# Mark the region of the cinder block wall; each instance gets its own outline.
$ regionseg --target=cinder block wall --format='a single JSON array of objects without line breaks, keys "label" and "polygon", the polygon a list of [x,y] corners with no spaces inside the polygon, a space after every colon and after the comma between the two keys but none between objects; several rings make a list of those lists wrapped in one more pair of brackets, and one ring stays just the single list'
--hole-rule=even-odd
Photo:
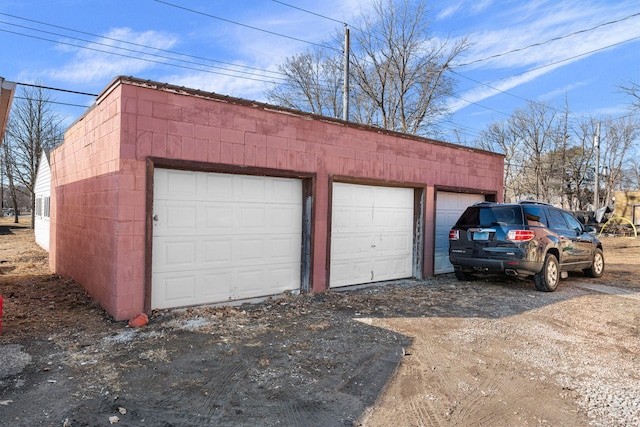
[{"label": "cinder block wall", "polygon": [[146,161],[148,157],[193,161],[246,167],[248,172],[267,168],[316,174],[314,193],[313,254],[312,290],[320,293],[328,287],[327,256],[330,176],[348,177],[379,182],[406,183],[426,189],[424,273],[428,275],[433,273],[434,188],[441,187],[496,192],[499,201],[502,197],[503,156],[454,145],[413,138],[365,127],[283,110],[261,104],[127,78],[117,78],[105,91],[97,105],[67,131],[64,144],[52,153],[52,235],[51,264],[53,271],[76,278],[116,319],[126,319],[143,310],[145,298],[145,241],[147,204]]},{"label": "cinder block wall", "polygon": [[[112,96],[90,109],[66,131],[63,144],[51,152],[51,222],[50,265],[52,270],[61,275],[71,277],[83,285],[93,297],[99,301],[108,312],[115,314],[118,308],[118,295],[115,289],[118,251],[116,236],[118,227],[120,164],[119,150],[121,113],[119,95],[120,91],[117,87]],[[143,300],[139,298],[138,305]]]}]

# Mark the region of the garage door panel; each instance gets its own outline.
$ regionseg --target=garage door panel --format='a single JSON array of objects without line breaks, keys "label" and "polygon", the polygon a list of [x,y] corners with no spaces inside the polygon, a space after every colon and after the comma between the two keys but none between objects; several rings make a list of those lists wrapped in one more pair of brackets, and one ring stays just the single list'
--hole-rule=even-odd
[{"label": "garage door panel", "polygon": [[231,236],[220,236],[221,238],[217,240],[206,240],[203,242],[204,250],[204,262],[209,265],[217,267],[230,267],[233,261],[232,254],[232,245],[233,247]]},{"label": "garage door panel", "polygon": [[282,238],[273,238],[268,242],[269,246],[269,252],[271,262],[288,262],[299,252],[299,248],[295,247],[292,239]]},{"label": "garage door panel", "polygon": [[194,274],[188,275],[160,274],[154,282],[155,291],[166,301],[169,303],[177,305],[185,305],[195,297],[196,293],[196,278]]},{"label": "garage door panel", "polygon": [[[257,297],[300,288],[302,225],[302,180],[292,179],[156,169],[154,185],[154,217],[152,267],[152,309],[227,301],[231,299]],[[180,295],[180,281],[184,281],[184,294]],[[190,186],[183,192],[178,191],[181,186]]]},{"label": "garage door panel", "polygon": [[365,233],[358,235],[339,236],[332,240],[332,245],[331,249],[333,254],[337,256],[341,259],[351,259],[361,257],[363,253],[370,254],[375,244],[372,244],[371,234]]},{"label": "garage door panel", "polygon": [[265,247],[262,239],[244,238],[242,239],[238,239],[233,250],[234,255],[234,260],[238,262],[241,265],[259,262],[263,262],[266,255]]},{"label": "garage door panel", "polygon": [[372,208],[370,207],[367,209],[355,208],[352,212],[348,213],[348,222],[346,221],[344,225],[349,228],[355,227],[356,228],[367,231],[372,228],[374,219],[373,218]]},{"label": "garage door panel", "polygon": [[280,179],[282,180],[271,181],[270,184],[272,188],[272,196],[274,196],[276,202],[279,200],[287,200],[286,195],[291,194],[291,192],[295,192],[299,191],[299,184],[296,180],[292,180]]},{"label": "garage door panel", "polygon": [[165,246],[166,249],[164,253],[165,256],[164,263],[168,268],[177,267],[193,267],[197,262],[197,255],[196,242],[189,240],[178,240],[174,241],[166,241]]},{"label": "garage door panel", "polygon": [[332,205],[331,252],[331,267],[330,286],[334,287],[374,281],[403,278],[412,276],[413,226],[414,193],[413,189],[334,183]]},{"label": "garage door panel", "polygon": [[157,271],[161,272],[176,269],[183,270],[193,268],[197,263],[197,257],[199,252],[196,243],[190,240],[186,240],[183,238],[162,238],[160,241],[162,246],[162,250],[155,251],[153,255],[157,257],[158,265]]},{"label": "garage door panel", "polygon": [[283,290],[282,287],[287,285],[293,279],[292,274],[292,270],[289,268],[271,268],[269,272],[269,281],[275,289],[279,289],[275,292],[279,292]]},{"label": "garage door panel", "polygon": [[266,183],[261,177],[253,177],[243,176],[238,181],[239,185],[240,197],[244,199],[248,199],[253,200],[257,202],[264,202],[271,192],[272,191],[268,191]]},{"label": "garage door panel", "polygon": [[267,277],[263,268],[257,268],[254,266],[250,266],[252,267],[238,268],[234,271],[234,277],[232,289],[232,297],[239,298],[251,296],[255,296],[255,293],[260,290],[266,281]]},{"label": "garage door panel", "polygon": [[356,259],[354,260],[345,260],[338,262],[332,262],[331,267],[331,286],[334,287],[345,286],[358,283],[366,283],[371,281],[371,261],[368,259]]},{"label": "garage door panel", "polygon": [[188,199],[197,192],[197,177],[190,174],[181,173],[181,171],[169,171],[164,177],[164,179],[158,184],[160,185],[159,190],[168,195],[173,199],[179,200],[182,199]]},{"label": "garage door panel", "polygon": [[406,257],[397,256],[390,258],[388,257],[382,260],[377,260],[374,265],[374,280],[389,280],[392,278],[398,278],[397,276],[401,274],[405,277],[406,271],[411,268],[411,263],[407,261]]},{"label": "garage door panel", "polygon": [[337,237],[332,239],[332,243],[331,250],[333,255],[339,255],[342,259],[345,255],[353,252],[351,248],[353,247],[351,241],[352,239],[348,237]]},{"label": "garage door panel", "polygon": [[269,221],[270,229],[277,229],[280,231],[285,231],[290,230],[290,224],[295,223],[298,219],[291,216],[298,213],[287,207],[271,207],[269,214]]},{"label": "garage door panel", "polygon": [[391,233],[387,235],[381,235],[375,236],[375,249],[379,252],[396,253],[400,253],[403,257],[412,254],[412,242],[414,241],[405,234]]},{"label": "garage door panel", "polygon": [[484,195],[479,194],[457,193],[439,191],[437,194],[436,217],[434,255],[434,274],[440,274],[453,272],[453,266],[450,264],[448,256],[449,244],[448,236],[451,228],[466,208],[474,203],[485,200]]},{"label": "garage door panel", "polygon": [[234,211],[231,207],[227,207],[205,206],[205,224],[209,232],[215,229],[226,232],[233,227]]},{"label": "garage door panel", "polygon": [[249,232],[249,233],[263,230],[265,226],[265,218],[267,214],[267,210],[262,207],[251,205],[249,206],[240,206],[238,210],[239,227],[245,232]]},{"label": "garage door panel", "polygon": [[[228,269],[226,270],[203,271],[199,276],[200,281],[205,284],[210,284],[207,286],[198,286],[201,291],[201,295],[198,296],[198,299],[213,301],[224,301],[230,298],[230,293],[231,291],[230,286],[233,280],[232,274]],[[188,303],[182,305],[188,305]]]}]

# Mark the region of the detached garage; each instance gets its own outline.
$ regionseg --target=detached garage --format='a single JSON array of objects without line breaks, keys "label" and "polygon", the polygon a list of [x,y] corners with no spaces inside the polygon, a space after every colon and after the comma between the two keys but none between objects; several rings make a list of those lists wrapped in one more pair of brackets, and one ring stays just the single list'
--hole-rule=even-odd
[{"label": "detached garage", "polygon": [[320,292],[343,286],[409,278],[418,279],[447,270],[443,251],[450,223],[462,208],[478,199],[501,200],[502,194],[503,157],[497,154],[205,92],[127,77],[118,77],[101,93],[94,106],[66,131],[64,143],[51,152],[51,197],[50,262],[53,272],[76,279],[116,319],[127,319],[143,311],[262,297],[287,291]]}]

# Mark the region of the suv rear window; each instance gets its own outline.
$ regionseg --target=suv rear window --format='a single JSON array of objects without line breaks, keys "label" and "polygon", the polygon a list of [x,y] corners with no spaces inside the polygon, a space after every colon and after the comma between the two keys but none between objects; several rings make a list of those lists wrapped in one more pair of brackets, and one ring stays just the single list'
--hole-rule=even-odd
[{"label": "suv rear window", "polygon": [[523,218],[520,206],[472,206],[465,211],[456,224],[458,226],[480,226],[503,225],[523,225]]}]

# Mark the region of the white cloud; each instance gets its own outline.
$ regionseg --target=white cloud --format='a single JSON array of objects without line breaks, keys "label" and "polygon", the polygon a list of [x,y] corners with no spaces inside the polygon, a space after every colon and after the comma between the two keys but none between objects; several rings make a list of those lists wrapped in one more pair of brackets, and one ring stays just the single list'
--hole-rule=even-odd
[{"label": "white cloud", "polygon": [[446,6],[436,14],[436,20],[440,21],[450,19],[461,16],[472,16],[481,13],[490,7],[494,2],[494,0],[468,0],[464,1],[460,1],[455,3],[448,1],[446,2]]},{"label": "white cloud", "polygon": [[[610,47],[636,37],[640,37],[640,17],[631,18],[615,24],[603,26],[589,31],[582,31],[609,21],[619,19],[637,12],[631,3],[618,8],[590,3],[568,1],[555,3],[541,1],[536,4],[537,8],[533,8],[530,3],[509,11],[509,15],[497,17],[507,24],[500,26],[494,22],[488,23],[488,27],[497,29],[474,31],[468,37],[476,43],[462,62],[470,64],[460,70],[463,75],[471,70],[490,71],[497,76],[511,75],[513,76],[488,84],[501,90],[506,91],[534,80],[559,68],[584,59]],[[472,102],[478,102],[501,92],[480,86],[465,93],[460,96]],[[468,102],[458,100],[451,104],[452,112],[468,106]],[[572,85],[546,93],[547,97],[557,95],[559,91],[573,89],[577,85]],[[564,38],[559,38],[571,33],[577,33]],[[543,43],[554,38],[560,39]]]},{"label": "white cloud", "polygon": [[238,78],[217,74],[201,72],[192,72],[183,74],[165,75],[159,79],[163,82],[168,82],[175,85],[231,96],[262,102],[265,102],[264,92],[268,84],[259,78],[254,80],[243,78]]},{"label": "white cloud", "polygon": [[451,113],[453,113],[473,103],[476,103],[506,91],[508,91],[516,87],[531,81],[539,77],[547,72],[547,70],[541,69],[515,76],[496,82],[494,82],[489,85],[481,85],[460,95],[461,99],[457,99],[450,103],[448,107]]},{"label": "white cloud", "polygon": [[[89,83],[106,79],[110,79],[117,75],[138,73],[157,64],[166,62],[165,54],[155,49],[169,49],[175,45],[177,41],[176,36],[154,31],[136,32],[128,28],[115,28],[93,43],[85,43],[82,47],[74,48],[64,45],[63,50],[74,54],[73,58],[61,68],[45,70],[41,73],[49,78],[61,81],[77,83]],[[126,41],[130,43],[123,43],[118,40]]]},{"label": "white cloud", "polygon": [[563,96],[568,93],[582,87],[588,86],[589,82],[583,81],[579,82],[574,82],[564,86],[542,94],[537,99],[544,100],[550,100],[554,99],[559,96]]},{"label": "white cloud", "polygon": [[462,4],[460,3],[456,3],[451,5],[450,5],[442,10],[436,15],[436,19],[439,20],[443,20],[448,19],[457,14],[458,11],[462,9]]},{"label": "white cloud", "polygon": [[[583,3],[561,2],[534,11],[530,10],[529,4],[523,8],[514,10],[507,16],[498,18],[515,24],[496,26],[497,30],[488,30],[472,32],[468,38],[476,43],[465,61],[470,62],[534,45],[539,45],[474,64],[473,67],[492,68],[536,66],[590,52],[617,43],[635,36],[640,36],[640,18],[634,18],[588,31],[579,32],[608,21],[625,16],[630,11],[622,9],[615,11],[608,7],[594,7]],[[575,32],[579,33],[557,40],[549,41]]]}]

